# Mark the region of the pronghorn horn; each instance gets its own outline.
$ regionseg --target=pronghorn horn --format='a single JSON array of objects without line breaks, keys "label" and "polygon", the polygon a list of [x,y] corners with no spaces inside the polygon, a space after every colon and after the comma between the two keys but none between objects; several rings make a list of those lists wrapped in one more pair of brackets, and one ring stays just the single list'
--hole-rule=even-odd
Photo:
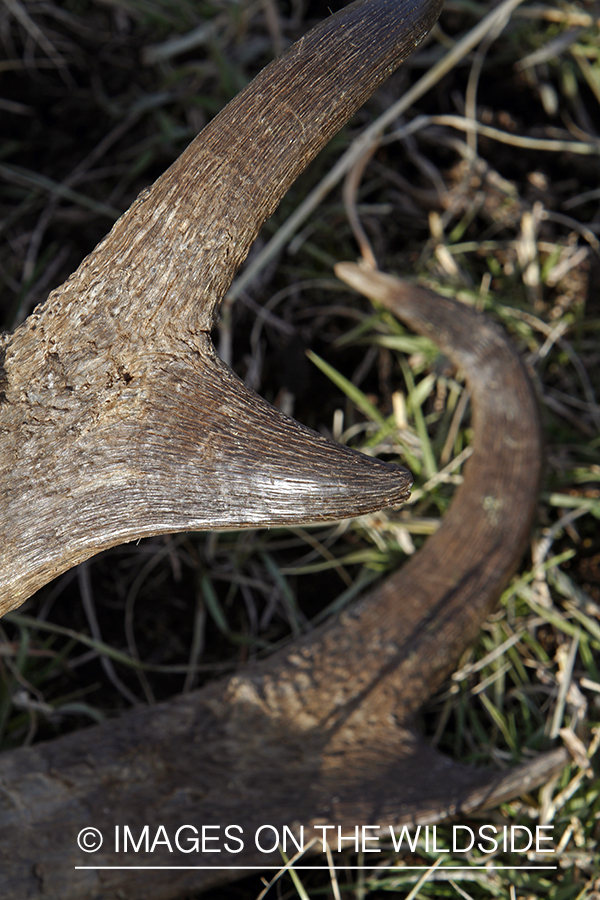
[{"label": "pronghorn horn", "polygon": [[250,244],[293,180],[345,121],[421,40],[439,15],[440,0],[365,0],[331,16],[270,65],[204,130],[161,178],[140,196],[72,276],[10,336],[0,338],[0,471],[4,472],[0,500],[0,613],[16,606],[48,580],[100,550],[147,535],[191,529],[230,528],[344,518],[404,501],[412,481],[408,472],[341,447],[294,423],[247,389],[215,356],[209,334],[218,314],[219,303]]}]

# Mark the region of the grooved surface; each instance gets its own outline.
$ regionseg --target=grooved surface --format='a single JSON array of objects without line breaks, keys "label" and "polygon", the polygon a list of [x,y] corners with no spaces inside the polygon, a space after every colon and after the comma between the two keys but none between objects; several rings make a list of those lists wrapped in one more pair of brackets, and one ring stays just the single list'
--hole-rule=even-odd
[{"label": "grooved surface", "polygon": [[[2,603],[10,609],[51,577],[102,548],[148,534],[186,528],[242,526],[354,515],[402,500],[411,478],[405,471],[338,447],[285,418],[253,395],[216,360],[207,334],[223,293],[261,223],[308,160],[421,38],[437,17],[440,4],[369,0],[330,18],[257,78],[130,209],[81,267],[12,337],[0,338],[0,425],[3,480],[0,493]],[[184,697],[0,758],[0,894],[4,900],[162,900],[223,881],[224,872],[74,871],[91,860],[77,849],[76,834],[87,824],[101,829],[107,840],[93,865],[123,865],[110,846],[115,824],[163,826],[170,837],[181,824],[241,824],[248,839],[243,854],[220,853],[219,866],[279,863],[255,850],[251,835],[258,825],[381,824],[439,821],[455,813],[493,805],[546,779],[565,759],[561,750],[507,773],[474,770],[452,762],[425,744],[413,728],[414,713],[443,679],[488,614],[520,557],[535,507],[541,455],[535,399],[521,362],[500,329],[472,310],[385,276],[345,264],[338,274],[430,338],[466,373],[472,394],[475,440],[463,483],[441,528],[409,563],[343,615],[262,663]],[[189,858],[160,846],[147,862],[154,865],[189,865]]]},{"label": "grooved surface", "polygon": [[[440,684],[491,609],[520,556],[535,508],[541,453],[535,398],[519,358],[497,326],[472,310],[399,281],[346,265],[337,268],[344,279],[375,297],[416,330],[431,335],[466,374],[472,394],[475,440],[463,483],[440,529],[410,562],[344,614],[264,662],[183,697],[47,743],[6,754],[0,764],[0,893],[8,900],[37,896],[59,900],[165,899],[233,877],[223,871],[169,872],[96,871],[74,874],[73,866],[89,864],[89,856],[78,851],[75,839],[80,828],[90,823],[110,837],[93,859],[93,865],[123,865],[123,856],[113,852],[114,824],[128,824],[137,836],[145,823],[161,823],[171,837],[181,824],[240,824],[246,841],[243,853],[219,853],[218,866],[278,864],[278,859],[257,852],[252,837],[256,828],[266,823],[291,826],[377,824],[434,823],[454,814],[492,806],[544,781],[565,762],[565,750],[554,751],[512,771],[500,773],[458,765],[425,744],[413,728],[414,712]],[[160,847],[150,857],[136,855],[136,864],[190,865],[190,857]]]},{"label": "grooved surface", "polygon": [[[219,303],[263,222],[272,213],[290,184],[338,129],[420,41],[439,15],[440,0],[363,0],[326,19],[269,66],[213,120],[154,185],[142,193],[78,270],[3,343],[0,395],[0,613],[15,607],[50,579],[102,549],[147,535],[184,530],[306,522],[349,517],[402,502],[411,483],[409,474],[330,443],[291,422],[245,388],[216,361],[207,335],[217,318]],[[299,473],[295,483],[280,479],[282,470]]]}]

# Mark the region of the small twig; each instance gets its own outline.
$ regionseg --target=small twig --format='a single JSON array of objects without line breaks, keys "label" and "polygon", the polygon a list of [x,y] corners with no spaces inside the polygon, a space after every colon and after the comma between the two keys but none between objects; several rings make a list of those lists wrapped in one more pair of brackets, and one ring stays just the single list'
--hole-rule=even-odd
[{"label": "small twig", "polygon": [[422,875],[410,891],[405,900],[415,900],[417,897],[421,888],[441,864],[443,860],[443,856],[440,855],[430,868]]},{"label": "small twig", "polygon": [[280,228],[253,261],[233,283],[227,295],[228,302],[233,302],[241,293],[282,249],[291,237],[351,168],[373,144],[378,142],[384,130],[396,120],[435,85],[467,55],[499,21],[521,4],[524,0],[505,0],[470,31],[437,63],[429,69],[409,91],[386,111],[354,141],[332,169]]},{"label": "small twig", "polygon": [[567,696],[571,682],[575,660],[579,646],[580,636],[579,628],[572,640],[567,657],[560,667],[559,689],[550,731],[550,738],[555,739],[561,730]]},{"label": "small twig", "polygon": [[446,440],[440,456],[441,465],[447,465],[450,460],[458,432],[460,427],[471,397],[471,391],[466,387],[462,392],[455,409]]},{"label": "small twig", "polygon": [[582,28],[579,27],[561,34],[557,37],[549,41],[535,51],[518,61],[515,66],[518,70],[522,70],[543,64],[557,57],[563,53],[578,39],[582,32]]},{"label": "small twig", "polygon": [[540,150],[550,152],[570,152],[580,155],[600,155],[600,141],[572,141],[561,139],[532,137],[513,134],[466,117],[449,114],[441,115],[422,115],[415,118],[407,125],[393,133],[393,136],[401,137],[409,133],[413,134],[429,125],[445,125],[467,133],[474,132],[498,141],[498,142],[524,149]]},{"label": "small twig", "polygon": [[272,886],[287,872],[292,868],[295,863],[317,843],[319,837],[315,837],[305,846],[303,850],[299,851],[288,861],[285,864],[267,884],[257,897],[256,900],[264,900],[264,898]]},{"label": "small twig", "polygon": [[455,889],[458,894],[464,898],[464,900],[473,900],[472,895],[467,892],[456,882],[451,878],[448,879],[450,885]]},{"label": "small twig", "polygon": [[365,170],[368,164],[378,147],[378,142],[374,142],[349,171],[346,176],[343,189],[343,200],[347,218],[360,249],[363,266],[374,271],[378,268],[373,249],[360,219],[357,208],[357,199],[358,189]]},{"label": "small twig", "polygon": [[[102,642],[101,630],[96,615],[88,563],[84,562],[79,565],[77,574],[83,606],[93,639],[98,642]],[[138,706],[140,701],[121,680],[118,676],[111,660],[104,655],[100,654],[101,665],[110,681],[119,692],[134,706]]]},{"label": "small twig", "polygon": [[56,68],[60,70],[66,81],[71,87],[75,86],[73,79],[68,71],[66,63],[64,59],[38,25],[32,19],[24,5],[17,0],[3,0],[6,7],[25,29],[33,41],[39,46],[52,62]]},{"label": "small twig", "polygon": [[[465,114],[467,118],[476,119],[476,111],[477,89],[485,58],[490,48],[510,21],[510,11],[507,11],[504,17],[499,19],[483,40],[474,55],[474,59],[469,74],[465,96]],[[474,154],[477,154],[477,132],[468,135],[468,143]]]},{"label": "small twig", "polygon": [[458,683],[464,680],[492,663],[498,659],[509,649],[520,641],[525,629],[523,629],[518,632],[513,634],[501,644],[476,663],[468,663],[452,675],[452,681]]},{"label": "small twig", "polygon": [[341,900],[341,895],[336,873],[334,861],[329,843],[326,840],[325,846],[327,862],[329,867],[329,871],[333,896],[334,900]]},{"label": "small twig", "polygon": [[205,640],[205,630],[207,615],[203,595],[201,591],[197,589],[196,596],[196,608],[195,612],[192,639],[188,663],[190,667],[185,679],[182,692],[186,693],[192,690],[198,673],[197,668],[198,662],[204,650]]},{"label": "small twig", "polygon": [[183,35],[177,35],[159,44],[152,44],[142,48],[141,61],[144,66],[149,66],[170,60],[177,56],[214,41],[219,31],[226,26],[228,19],[227,14],[222,14],[209,21],[202,24]]},{"label": "small twig", "polygon": [[[164,558],[170,554],[170,546],[165,546],[153,555],[140,570],[131,585],[126,598],[124,623],[128,648],[132,658],[141,662],[135,637],[134,624],[134,607],[140,587],[150,573]],[[135,670],[147,700],[151,704],[155,702],[154,695],[144,670],[140,667]],[[193,676],[193,672],[188,672],[188,677]]]},{"label": "small twig", "polygon": [[405,506],[413,504],[438,484],[447,482],[451,473],[461,466],[472,454],[473,450],[472,446],[467,446],[442,469],[429,478],[422,488],[415,489],[411,494],[410,498],[406,501]]},{"label": "small twig", "polygon": [[274,56],[280,56],[284,51],[286,43],[284,39],[280,16],[274,0],[262,0],[262,5],[265,17],[267,28],[272,41]]}]

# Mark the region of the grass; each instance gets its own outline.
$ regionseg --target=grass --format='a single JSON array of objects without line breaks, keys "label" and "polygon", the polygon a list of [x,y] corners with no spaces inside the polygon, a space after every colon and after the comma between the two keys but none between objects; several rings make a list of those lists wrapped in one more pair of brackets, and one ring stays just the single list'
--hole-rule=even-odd
[{"label": "grass", "polygon": [[[600,787],[596,751],[600,734],[600,428],[599,105],[598,23],[585,6],[514,5],[502,34],[466,52],[467,36],[489,13],[485,4],[451,0],[430,43],[384,87],[299,181],[265,229],[251,262],[252,282],[238,281],[216,339],[251,386],[307,423],[371,454],[403,460],[415,474],[415,490],[407,507],[328,527],[157,538],[110,551],[60,578],[0,625],[0,736],[6,750],[103,720],[139,702],[153,702],[193,688],[281,645],[345,606],[422,545],[451,504],[471,438],[466,387],[428,341],[411,334],[388,314],[347,293],[332,275],[332,263],[358,256],[351,222],[361,222],[360,240],[384,271],[408,273],[441,292],[483,309],[502,323],[526,360],[539,395],[546,439],[546,473],[535,530],[520,570],[453,675],[422,712],[422,727],[433,742],[458,759],[502,767],[563,741],[572,751],[572,763],[547,787],[486,815],[496,825],[553,824],[559,841],[554,873],[475,869],[486,862],[515,864],[511,854],[449,854],[445,861],[468,867],[449,874],[423,846],[396,854],[391,844],[372,869],[337,874],[296,872],[271,888],[286,896],[395,893],[407,897],[592,898],[599,890]],[[117,1],[107,6],[76,0],[65,4],[22,4],[20,18],[9,3],[3,8],[0,101],[6,123],[0,143],[0,317],[10,329],[72,271],[141,188],[154,179],[198,130],[281,46],[303,33],[309,21],[297,5]],[[357,138],[423,75],[442,63],[453,52],[442,81],[435,81],[386,132],[362,172]],[[286,222],[310,191],[321,201],[290,232]],[[347,189],[321,184],[345,152]],[[257,880],[213,893],[258,896]],[[346,856],[349,864],[371,865],[368,856]],[[449,846],[450,826],[443,827],[439,844]],[[315,3],[308,13],[326,16],[326,8]],[[471,131],[463,116],[477,119],[481,127]],[[410,867],[429,866],[426,881]],[[404,867],[386,872],[383,862]]]}]

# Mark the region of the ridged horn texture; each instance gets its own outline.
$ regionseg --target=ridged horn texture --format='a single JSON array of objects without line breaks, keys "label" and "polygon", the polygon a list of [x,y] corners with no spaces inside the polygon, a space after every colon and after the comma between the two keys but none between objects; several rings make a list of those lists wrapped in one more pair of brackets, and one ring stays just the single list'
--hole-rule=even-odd
[{"label": "ridged horn texture", "polygon": [[[389,826],[439,822],[450,816],[488,808],[542,784],[566,763],[566,750],[555,750],[508,771],[479,770],[452,762],[424,742],[414,728],[415,712],[438,686],[481,626],[520,557],[534,514],[541,464],[541,442],[535,398],[519,356],[496,325],[472,309],[386,276],[343,263],[336,270],[343,280],[378,301],[420,333],[431,336],[467,378],[472,397],[475,440],[463,482],[440,529],[406,565],[347,612],[267,660],[195,692],[54,741],[13,752],[0,759],[0,894],[4,900],[39,897],[48,900],[169,900],[247,873],[243,866],[281,865],[280,855],[259,853],[253,837],[264,824],[304,831],[306,841],[320,834],[312,826],[342,826],[342,834],[352,834],[356,825],[381,826],[380,835],[389,835]],[[199,829],[218,824],[219,854],[181,852],[174,843],[178,827],[186,824]],[[127,825],[137,840],[148,825],[151,843],[162,826],[153,854],[115,852],[115,825]],[[102,848],[92,855],[77,849],[77,833],[91,824],[105,836]],[[240,825],[243,847],[227,838],[225,826]],[[166,871],[138,871],[134,865],[183,867]],[[179,833],[184,851],[194,831]],[[76,870],[76,866],[125,868]]]},{"label": "ridged horn texture", "polygon": [[100,550],[147,535],[184,530],[276,525],[348,517],[405,501],[411,482],[410,473],[337,446],[290,421],[243,386],[217,359],[209,339],[221,299],[263,222],[273,211],[291,183],[346,120],[417,45],[440,14],[441,0],[364,0],[327,19],[268,67],[209,125],[152,188],[143,192],[76,272],[13,335],[0,338],[0,613],[15,607],[48,580]]}]

